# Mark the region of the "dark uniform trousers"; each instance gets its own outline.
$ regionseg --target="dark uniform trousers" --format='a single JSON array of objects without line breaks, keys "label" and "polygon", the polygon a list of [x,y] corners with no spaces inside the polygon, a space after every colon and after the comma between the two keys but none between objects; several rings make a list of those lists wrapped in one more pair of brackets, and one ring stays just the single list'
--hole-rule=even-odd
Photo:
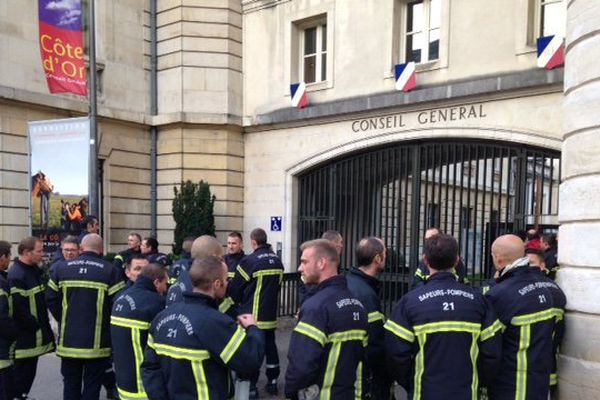
[{"label": "dark uniform trousers", "polygon": [[405,294],[395,307],[386,324],[385,347],[389,368],[396,381],[409,392],[409,398],[421,400],[456,399],[477,399],[479,385],[486,386],[495,375],[501,359],[502,338],[500,332],[503,326],[497,318],[492,306],[479,292],[456,281],[452,273],[440,271],[431,276],[424,285]]},{"label": "dark uniform trousers", "polygon": [[[266,342],[266,374],[269,383],[275,383],[280,373],[278,352],[275,337],[275,332],[277,325],[277,309],[278,299],[283,272],[283,266],[280,259],[271,251],[269,244],[257,248],[252,254],[247,255],[240,260],[235,275],[228,288],[229,294],[234,301],[239,305],[237,310],[238,314],[252,313],[257,322],[257,326],[264,331]],[[249,378],[254,387],[259,376],[258,370],[249,377],[240,376],[241,380]]]},{"label": "dark uniform trousers", "polygon": [[246,330],[239,326],[229,317],[219,312],[216,301],[208,296],[197,293],[183,293],[183,302],[177,302],[158,314],[154,319],[151,325],[141,370],[143,385],[149,399],[172,400],[225,399],[230,398],[232,388],[230,371],[248,374],[257,369],[264,356],[264,341],[262,332],[253,326]]},{"label": "dark uniform trousers", "polygon": [[0,369],[0,400],[11,400],[15,397],[14,388],[14,368],[11,366],[4,368]]},{"label": "dark uniform trousers", "polygon": [[564,293],[552,280],[542,275],[538,269],[529,267],[527,257],[516,261],[505,269],[495,285],[486,293],[486,297],[490,300],[497,312],[500,320],[506,327],[503,333],[503,340],[501,374],[497,375],[488,388],[488,392],[490,400],[547,400],[550,389],[550,383],[556,380],[555,369],[555,357],[564,334],[564,311],[566,300]]},{"label": "dark uniform trousers", "polygon": [[110,364],[111,347],[110,336],[110,307],[113,296],[125,287],[120,272],[112,264],[102,259],[99,255],[92,252],[84,252],[77,259],[61,262],[51,274],[46,295],[50,311],[60,324],[60,336],[56,354],[62,358],[61,370],[64,382],[64,400],[97,400],[105,373]]},{"label": "dark uniform trousers", "polygon": [[365,348],[367,344],[367,315],[361,302],[354,297],[347,287],[346,278],[342,276],[334,276],[320,283],[314,295],[303,304],[299,313],[299,321],[292,334],[288,354],[288,366],[285,377],[285,393],[287,398],[298,399],[298,392],[315,386],[319,387],[321,399],[338,400],[360,399],[362,392],[362,368],[365,358]]}]

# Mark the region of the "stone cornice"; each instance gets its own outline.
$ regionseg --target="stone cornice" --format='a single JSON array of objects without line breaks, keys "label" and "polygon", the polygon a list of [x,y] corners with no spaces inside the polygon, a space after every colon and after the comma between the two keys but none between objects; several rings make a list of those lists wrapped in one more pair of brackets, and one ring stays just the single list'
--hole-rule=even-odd
[{"label": "stone cornice", "polygon": [[562,92],[563,76],[563,68],[552,70],[534,69],[499,75],[479,77],[452,82],[421,87],[408,93],[396,91],[379,93],[315,104],[303,109],[288,107],[252,117],[244,117],[244,129],[253,130],[271,129],[278,125],[306,125],[327,120],[343,119],[349,116],[355,117],[357,113],[367,113],[402,107],[418,106],[433,102],[459,100],[470,97],[508,96],[521,91]]}]

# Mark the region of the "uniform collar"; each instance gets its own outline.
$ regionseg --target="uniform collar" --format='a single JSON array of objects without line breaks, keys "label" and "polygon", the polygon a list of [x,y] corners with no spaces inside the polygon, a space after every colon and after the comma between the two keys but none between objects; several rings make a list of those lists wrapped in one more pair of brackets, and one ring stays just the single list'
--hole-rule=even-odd
[{"label": "uniform collar", "polygon": [[317,291],[323,290],[324,288],[329,287],[342,287],[347,288],[347,283],[346,278],[342,275],[336,275],[334,276],[329,278],[319,284],[318,283]]},{"label": "uniform collar", "polygon": [[6,278],[8,274],[7,271],[8,270],[0,270],[0,276],[4,277]]},{"label": "uniform collar", "polygon": [[362,279],[377,292],[380,290],[381,283],[379,279],[370,275],[366,273],[358,267],[352,267],[349,271],[349,275],[354,275]]},{"label": "uniform collar", "polygon": [[205,304],[214,309],[218,309],[218,305],[216,300],[209,296],[201,293],[193,292],[184,292],[183,295],[185,303],[190,304]]},{"label": "uniform collar", "polygon": [[456,281],[456,277],[452,270],[448,270],[450,271],[440,271],[433,274],[429,275],[426,281],[425,282],[426,284],[432,281],[437,280],[451,280]]},{"label": "uniform collar", "polygon": [[527,257],[523,257],[515,261],[504,268],[501,272],[500,277],[496,280],[499,282],[509,278],[509,277],[518,275],[524,273],[528,273],[533,272],[533,268],[529,267],[529,262]]},{"label": "uniform collar", "polygon": [[14,263],[18,264],[26,268],[32,268],[39,269],[39,267],[37,265],[33,264],[27,264],[23,262],[19,259],[17,258]]},{"label": "uniform collar", "polygon": [[156,289],[152,280],[149,278],[145,276],[141,275],[139,275],[136,280],[133,284],[134,287],[152,291],[156,293]]},{"label": "uniform collar", "polygon": [[82,252],[80,255],[80,257],[84,256],[96,258],[101,258],[101,254],[100,256],[98,253],[90,251],[85,251],[87,252]]}]

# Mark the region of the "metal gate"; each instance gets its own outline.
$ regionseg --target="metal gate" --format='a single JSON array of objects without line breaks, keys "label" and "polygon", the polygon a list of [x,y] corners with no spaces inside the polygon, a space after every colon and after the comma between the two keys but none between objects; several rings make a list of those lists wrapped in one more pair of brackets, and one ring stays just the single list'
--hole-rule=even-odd
[{"label": "metal gate", "polygon": [[398,298],[407,291],[414,270],[418,264],[422,249],[424,230],[436,226],[458,239],[461,256],[471,282],[476,286],[489,278],[492,266],[489,248],[493,240],[501,234],[523,230],[535,226],[555,228],[557,223],[558,193],[560,178],[560,152],[502,142],[477,141],[427,142],[403,143],[349,155],[313,169],[299,176],[299,242],[320,237],[325,230],[334,229],[343,234],[345,245],[341,261],[344,268],[355,264],[354,246],[360,238],[371,235],[381,237],[386,244],[388,251],[386,270],[382,276],[384,308],[388,311]]}]

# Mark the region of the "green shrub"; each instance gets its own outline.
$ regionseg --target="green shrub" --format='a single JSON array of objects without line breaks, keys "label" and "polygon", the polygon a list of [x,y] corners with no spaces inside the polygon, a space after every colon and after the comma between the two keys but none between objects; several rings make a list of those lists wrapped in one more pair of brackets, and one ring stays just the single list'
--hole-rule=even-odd
[{"label": "green shrub", "polygon": [[173,253],[180,254],[182,250],[182,244],[184,239],[189,236],[196,237],[203,235],[210,235],[215,236],[214,209],[215,196],[211,194],[209,184],[201,180],[198,184],[189,180],[181,183],[180,189],[174,187],[175,198],[173,199],[172,208],[173,215],[176,225],[174,235]]}]

